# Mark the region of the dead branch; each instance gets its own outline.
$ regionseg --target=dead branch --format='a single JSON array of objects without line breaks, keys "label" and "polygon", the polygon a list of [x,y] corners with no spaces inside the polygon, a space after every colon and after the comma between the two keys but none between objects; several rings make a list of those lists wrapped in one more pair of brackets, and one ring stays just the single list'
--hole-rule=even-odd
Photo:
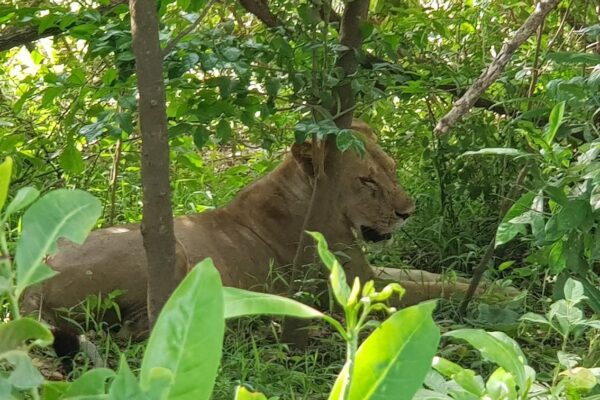
[{"label": "dead branch", "polygon": [[437,134],[445,134],[465,115],[466,115],[476,102],[492,83],[496,81],[502,72],[512,56],[521,45],[526,40],[535,32],[544,20],[546,15],[558,4],[560,0],[541,0],[537,5],[534,11],[517,31],[511,40],[504,45],[499,53],[492,62],[459,100],[455,103],[453,107],[438,123],[434,131]]}]

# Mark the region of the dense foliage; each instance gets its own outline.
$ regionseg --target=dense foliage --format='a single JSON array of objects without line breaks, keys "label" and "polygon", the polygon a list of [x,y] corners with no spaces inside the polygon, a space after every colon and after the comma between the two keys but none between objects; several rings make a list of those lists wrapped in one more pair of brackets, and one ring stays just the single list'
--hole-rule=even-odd
[{"label": "dense foliage", "polygon": [[[466,340],[480,350],[486,364],[466,347],[444,339],[422,395],[428,398],[525,398],[533,394],[573,399],[597,396],[600,335],[598,330],[600,253],[600,30],[597,0],[565,0],[547,17],[541,29],[519,49],[503,73],[467,117],[446,136],[433,135],[433,127],[487,65],[534,8],[529,2],[372,0],[368,22],[360,28],[365,40],[358,56],[361,66],[351,82],[358,103],[354,113],[377,129],[383,147],[399,162],[398,178],[417,201],[417,213],[396,237],[393,246],[368,246],[372,263],[384,266],[408,266],[443,273],[451,280],[457,275],[469,275],[483,260],[487,278],[501,285],[515,284],[523,293],[512,299],[487,299],[472,303],[459,325],[454,302],[441,301],[437,314],[442,331],[464,327],[501,331],[505,334],[455,333],[447,335]],[[336,134],[339,149],[360,151],[360,143],[350,134],[316,119],[330,119],[335,100],[331,94],[341,77],[334,63],[338,54],[341,1],[252,1],[158,0],[164,61],[172,165],[173,206],[176,214],[197,212],[224,204],[251,181],[274,167],[289,144],[316,135]],[[103,202],[98,226],[141,220],[139,171],[140,147],[134,67],[128,8],[125,1],[9,0],[0,5],[0,161],[12,156],[12,183],[7,197],[33,196],[31,185],[44,193],[57,188],[84,189]],[[250,383],[274,398],[310,398],[329,391],[342,362],[344,350],[318,331],[314,352],[305,356],[289,355],[269,340],[274,324],[260,320],[244,325],[237,324],[225,341],[222,369],[213,396],[231,399],[233,382]],[[8,234],[3,256],[16,247],[23,214],[4,212]],[[492,342],[513,349],[508,361],[485,350]],[[141,357],[136,345],[122,345],[133,368]],[[109,336],[97,342],[111,355],[117,346]],[[496,248],[491,259],[483,258],[491,243]]]}]

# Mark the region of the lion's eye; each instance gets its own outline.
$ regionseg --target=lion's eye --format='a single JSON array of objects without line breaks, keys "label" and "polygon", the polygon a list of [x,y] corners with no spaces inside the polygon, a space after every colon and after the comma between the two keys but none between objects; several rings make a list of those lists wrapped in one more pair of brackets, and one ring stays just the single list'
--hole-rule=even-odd
[{"label": "lion's eye", "polygon": [[359,177],[361,183],[373,190],[375,190],[379,187],[378,186],[377,182],[370,177]]}]

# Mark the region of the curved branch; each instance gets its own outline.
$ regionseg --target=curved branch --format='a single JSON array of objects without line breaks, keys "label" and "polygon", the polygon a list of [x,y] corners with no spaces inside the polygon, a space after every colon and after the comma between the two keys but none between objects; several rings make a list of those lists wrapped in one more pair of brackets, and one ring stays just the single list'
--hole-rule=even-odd
[{"label": "curved branch", "polygon": [[457,101],[449,112],[439,121],[434,130],[435,134],[445,134],[465,115],[466,115],[476,102],[492,83],[496,81],[515,52],[538,28],[542,23],[549,12],[558,4],[560,0],[541,0],[537,5],[534,11],[517,31],[511,40],[504,45],[499,53],[492,62],[461,98]]}]

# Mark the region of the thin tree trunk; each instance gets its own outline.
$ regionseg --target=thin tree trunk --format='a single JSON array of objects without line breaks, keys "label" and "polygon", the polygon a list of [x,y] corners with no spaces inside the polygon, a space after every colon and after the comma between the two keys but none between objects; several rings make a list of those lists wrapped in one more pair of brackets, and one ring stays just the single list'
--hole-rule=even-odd
[{"label": "thin tree trunk", "polygon": [[155,0],[131,0],[129,4],[131,18],[132,40],[136,62],[137,82],[139,94],[139,111],[142,142],[142,162],[143,218],[141,227],[148,268],[148,317],[152,327],[162,307],[176,286],[175,278],[175,239],[172,212],[169,173],[169,151],[163,75],[163,59],[159,43],[157,7]]},{"label": "thin tree trunk", "polygon": [[[325,141],[321,142],[313,140],[313,167],[314,175],[312,196],[299,238],[292,268],[291,292],[297,289],[294,281],[301,264],[308,262],[314,257],[314,248],[306,246],[307,237],[305,230],[313,230],[335,212],[337,195],[339,190],[338,179],[341,170],[340,159],[340,153],[337,148],[335,135],[330,135]],[[351,84],[352,77],[356,72],[358,65],[356,54],[362,43],[362,37],[360,31],[360,23],[366,19],[369,6],[369,0],[355,0],[346,4],[340,31],[340,44],[348,48],[339,55],[335,65],[344,71],[344,78],[334,90],[334,94],[337,99],[335,108],[331,114],[336,116],[335,123],[340,128],[350,128],[352,122],[355,99]],[[295,344],[300,347],[306,347],[308,336],[298,330],[306,326],[306,321],[295,319],[286,319],[283,330],[282,341]]]}]

